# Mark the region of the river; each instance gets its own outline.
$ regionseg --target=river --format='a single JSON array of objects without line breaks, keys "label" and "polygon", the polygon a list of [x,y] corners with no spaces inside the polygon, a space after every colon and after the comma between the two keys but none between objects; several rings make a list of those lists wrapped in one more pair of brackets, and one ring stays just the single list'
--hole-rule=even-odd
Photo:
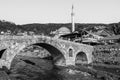
[{"label": "river", "polygon": [[[5,71],[7,74],[10,80],[120,80],[120,68],[115,67],[115,68],[108,66],[110,67],[107,67],[99,65],[79,65],[81,64],[74,66],[61,66],[55,65],[51,57],[45,58],[44,59],[32,57],[22,56],[18,55],[20,56],[16,56],[12,63],[11,69],[9,70],[5,70]],[[0,80],[9,80],[7,79],[1,79],[0,77]]]},{"label": "river", "polygon": [[[68,66],[59,66],[55,65],[51,59],[51,58],[42,59],[40,58],[31,57],[23,56],[18,56],[13,60],[11,68],[9,71],[8,75],[11,80],[120,80],[120,75],[119,77],[120,72],[119,72],[120,70],[120,69],[115,70],[119,73],[116,74],[112,74],[112,73],[113,72],[109,72],[110,68],[109,70],[99,66],[84,65]],[[111,71],[114,71],[113,73],[116,71],[113,70],[111,68]]]}]

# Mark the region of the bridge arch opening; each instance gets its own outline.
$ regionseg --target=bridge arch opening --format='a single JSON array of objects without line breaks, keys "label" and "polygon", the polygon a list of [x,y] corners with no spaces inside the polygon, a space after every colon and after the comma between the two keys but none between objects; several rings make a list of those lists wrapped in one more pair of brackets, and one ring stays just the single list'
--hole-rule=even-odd
[{"label": "bridge arch opening", "polygon": [[87,64],[88,63],[87,56],[84,52],[80,52],[76,55],[75,64]]},{"label": "bridge arch opening", "polygon": [[[64,55],[60,50],[53,46],[49,44],[45,43],[37,43],[29,45],[30,46],[38,46],[43,48],[47,50],[50,54],[50,56],[44,57],[40,59],[47,59],[52,60],[53,64],[58,65],[62,65],[60,66],[65,65],[65,59]],[[11,63],[11,67],[15,65],[14,60],[13,58],[13,61]],[[25,60],[23,60],[29,62],[31,61]],[[24,48],[24,49],[28,47],[28,46]],[[15,58],[17,56],[16,54]],[[19,54],[20,54],[20,53],[19,52]],[[28,54],[29,54],[29,53],[28,52]],[[39,56],[38,55],[38,57],[39,57]]]},{"label": "bridge arch opening", "polygon": [[0,52],[0,59],[4,59],[5,58],[5,54],[7,53],[3,53],[7,50],[6,49],[2,49]]},{"label": "bridge arch opening", "polygon": [[65,58],[63,54],[60,50],[53,46],[49,44],[45,43],[35,43],[37,44],[32,44],[38,46],[39,46],[45,49],[50,53],[52,57],[54,62],[56,62],[62,60],[65,62]]}]

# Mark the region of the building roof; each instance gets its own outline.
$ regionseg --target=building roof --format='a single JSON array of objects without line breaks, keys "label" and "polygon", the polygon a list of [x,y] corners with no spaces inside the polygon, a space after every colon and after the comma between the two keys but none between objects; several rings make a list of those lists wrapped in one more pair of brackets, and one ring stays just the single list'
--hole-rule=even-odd
[{"label": "building roof", "polygon": [[116,36],[106,37],[100,40],[111,40],[120,39],[120,35],[114,35]]},{"label": "building roof", "polygon": [[77,32],[73,32],[75,33],[65,34],[67,35],[61,35],[61,37],[73,38],[77,37],[81,37],[81,34]]},{"label": "building roof", "polygon": [[95,34],[100,36],[107,37],[114,35],[113,33],[104,29],[105,30],[100,30],[94,33]]}]

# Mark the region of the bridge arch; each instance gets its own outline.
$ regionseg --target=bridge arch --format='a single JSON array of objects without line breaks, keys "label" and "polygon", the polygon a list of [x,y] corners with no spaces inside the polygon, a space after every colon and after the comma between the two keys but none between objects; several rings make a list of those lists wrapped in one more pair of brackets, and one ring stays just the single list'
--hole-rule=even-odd
[{"label": "bridge arch", "polygon": [[[18,54],[20,54],[20,51],[24,49],[29,46],[39,46],[47,50],[51,55],[53,62],[57,65],[63,65],[67,62],[65,60],[65,55],[57,48],[52,45],[51,45],[47,43],[33,43],[35,44],[31,44],[26,46],[20,50]],[[11,65],[12,63],[14,59],[11,61]],[[14,57],[18,55],[16,53],[16,55]]]},{"label": "bridge arch", "polygon": [[44,48],[45,49],[50,53],[53,58],[58,57],[56,56],[60,55],[64,57],[64,54],[57,48],[52,45],[45,43],[36,43],[31,45],[34,45],[39,46]]},{"label": "bridge arch", "polygon": [[76,55],[75,62],[75,64],[87,64],[88,62],[87,56],[85,52],[81,51],[82,52],[78,52]]}]

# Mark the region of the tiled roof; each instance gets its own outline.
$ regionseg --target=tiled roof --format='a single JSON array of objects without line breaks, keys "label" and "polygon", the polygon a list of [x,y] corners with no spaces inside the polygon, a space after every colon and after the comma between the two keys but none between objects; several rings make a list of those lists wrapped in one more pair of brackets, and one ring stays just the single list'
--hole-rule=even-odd
[{"label": "tiled roof", "polygon": [[94,33],[94,34],[98,35],[102,35],[111,36],[113,35],[113,33],[106,30],[101,30]]}]

